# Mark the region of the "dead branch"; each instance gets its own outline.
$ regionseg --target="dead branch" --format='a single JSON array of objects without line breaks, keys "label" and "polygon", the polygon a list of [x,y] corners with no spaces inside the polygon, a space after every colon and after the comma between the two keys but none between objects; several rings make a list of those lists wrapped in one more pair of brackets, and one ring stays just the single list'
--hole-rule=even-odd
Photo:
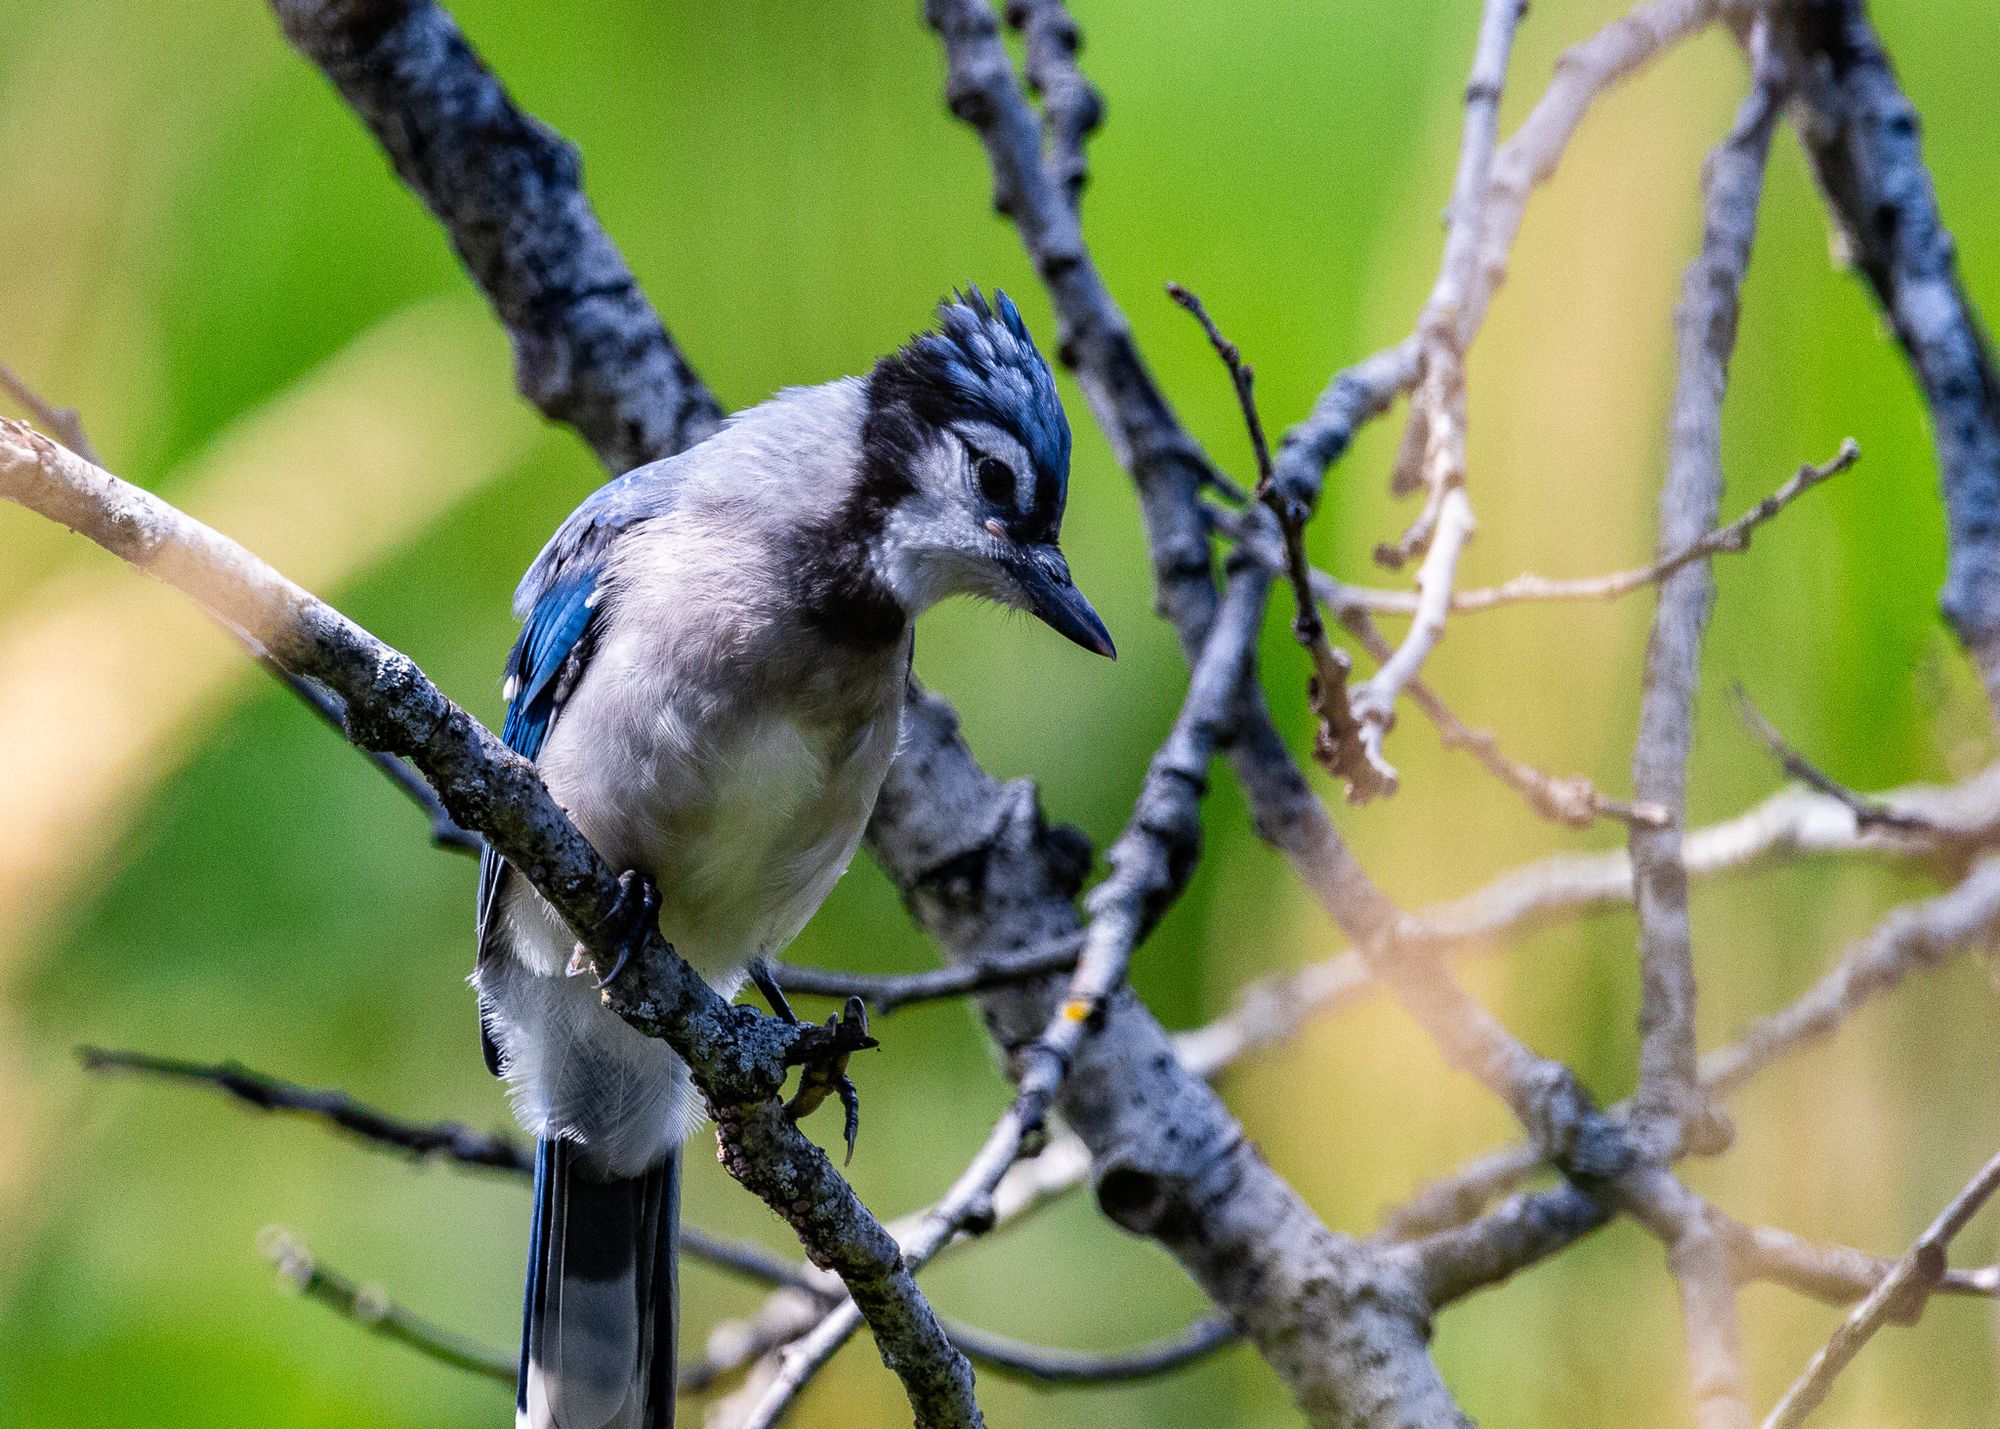
[{"label": "dead branch", "polygon": [[1765,1429],[1787,1429],[1802,1422],[1825,1399],[1835,1380],[1882,1324],[1899,1315],[1911,1315],[1946,1273],[1946,1254],[1952,1240],[2000,1186],[2000,1156],[1995,1156],[1974,1176],[1844,1322],[1764,1421]]}]

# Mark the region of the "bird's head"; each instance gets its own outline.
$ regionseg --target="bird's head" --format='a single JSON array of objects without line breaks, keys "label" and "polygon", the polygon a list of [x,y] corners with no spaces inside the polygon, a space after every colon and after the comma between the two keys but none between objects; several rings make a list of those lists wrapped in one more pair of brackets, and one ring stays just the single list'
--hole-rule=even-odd
[{"label": "bird's head", "polygon": [[1116,656],[1102,620],[1075,586],[1059,544],[1070,460],[1070,430],[1051,373],[1013,302],[997,290],[991,305],[975,286],[939,305],[937,326],[878,362],[869,376],[861,452],[867,485],[885,498],[877,569],[903,606],[914,614],[952,594],[973,594],[1030,612],[1070,640],[1101,655]]}]

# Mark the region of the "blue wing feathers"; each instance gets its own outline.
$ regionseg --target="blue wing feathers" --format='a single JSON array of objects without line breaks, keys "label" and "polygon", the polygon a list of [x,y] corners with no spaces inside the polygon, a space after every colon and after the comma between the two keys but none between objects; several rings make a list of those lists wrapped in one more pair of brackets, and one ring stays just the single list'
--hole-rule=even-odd
[{"label": "blue wing feathers", "polygon": [[[672,510],[677,487],[671,459],[635,469],[597,489],[578,506],[530,565],[515,594],[514,609],[525,623],[506,663],[508,706],[501,734],[507,746],[531,761],[537,758],[574,680],[572,661],[587,661],[592,633],[607,591],[606,572],[613,542],[626,528]],[[507,865],[489,850],[482,853],[477,908],[479,959],[488,956],[490,925]],[[489,1069],[498,1071],[497,1050],[488,1036],[484,1040]]]},{"label": "blue wing feathers", "polygon": [[558,678],[587,633],[595,613],[600,585],[600,571],[590,568],[558,576],[535,604],[510,656],[506,671],[510,700],[502,737],[513,750],[530,759],[537,757],[556,712]]}]

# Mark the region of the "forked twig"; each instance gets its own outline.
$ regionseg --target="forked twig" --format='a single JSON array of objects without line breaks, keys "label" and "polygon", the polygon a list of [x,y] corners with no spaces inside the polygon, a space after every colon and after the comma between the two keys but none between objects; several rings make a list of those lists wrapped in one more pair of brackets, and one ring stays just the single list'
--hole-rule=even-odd
[{"label": "forked twig", "polygon": [[1883,1323],[1910,1314],[1937,1285],[1946,1272],[1946,1254],[1951,1241],[2000,1186],[2000,1155],[1996,1155],[1974,1176],[1921,1235],[1911,1249],[1847,1318],[1764,1421],[1764,1429],[1792,1429],[1825,1400],[1836,1379]]},{"label": "forked twig", "polygon": [[1305,526],[1309,513],[1276,486],[1271,452],[1255,399],[1253,369],[1242,359],[1239,348],[1222,333],[1198,296],[1179,283],[1167,284],[1168,295],[1197,319],[1230,375],[1252,445],[1258,476],[1252,497],[1270,513],[1282,540],[1285,574],[1294,598],[1293,634],[1312,662],[1307,698],[1318,722],[1313,756],[1333,776],[1343,780],[1350,801],[1358,803],[1395,792],[1396,774],[1363,739],[1362,725],[1353,717],[1348,687],[1352,666],[1350,656],[1330,645],[1314,594],[1310,561],[1305,548]]}]

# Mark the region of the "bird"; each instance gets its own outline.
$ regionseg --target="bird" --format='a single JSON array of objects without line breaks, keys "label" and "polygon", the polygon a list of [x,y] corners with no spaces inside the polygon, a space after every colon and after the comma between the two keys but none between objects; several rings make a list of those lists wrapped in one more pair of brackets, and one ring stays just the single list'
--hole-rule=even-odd
[{"label": "bird", "polygon": [[[801,931],[852,860],[898,743],[917,618],[945,598],[966,594],[1030,613],[1084,649],[1116,658],[1105,624],[1075,585],[1060,546],[1072,437],[1052,373],[1013,301],[970,285],[939,302],[934,323],[854,377],[780,391],[679,454],[632,470],[594,491],[560,526],[521,579],[513,607],[523,625],[505,666],[503,741],[535,764],[553,795],[636,897],[637,913],[725,997]],[[678,1311],[676,1249],[682,1145],[706,1114],[686,1068],[665,1042],[644,1036],[610,1011],[561,917],[490,849],[480,865],[475,973],[484,1052],[537,1149],[515,1423],[535,1429],[658,1429],[672,1425]]]}]

